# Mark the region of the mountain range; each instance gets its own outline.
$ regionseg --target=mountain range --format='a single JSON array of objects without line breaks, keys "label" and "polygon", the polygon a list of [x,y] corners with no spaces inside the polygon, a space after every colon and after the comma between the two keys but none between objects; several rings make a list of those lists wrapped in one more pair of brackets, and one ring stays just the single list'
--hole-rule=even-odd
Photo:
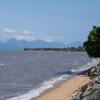
[{"label": "mountain range", "polygon": [[3,43],[4,42],[0,42],[0,50],[23,50],[25,48],[62,48],[71,47],[75,47],[82,46],[83,43],[80,41],[76,41],[66,45],[66,44],[59,42],[54,42],[56,41],[50,42],[49,42],[41,40],[31,41],[21,40],[19,41],[14,38],[12,39],[11,39]]}]

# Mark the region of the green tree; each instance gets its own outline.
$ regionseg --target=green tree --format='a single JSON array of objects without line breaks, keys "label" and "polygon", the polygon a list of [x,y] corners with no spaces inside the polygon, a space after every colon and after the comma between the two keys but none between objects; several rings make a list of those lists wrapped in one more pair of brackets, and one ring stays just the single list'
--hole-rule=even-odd
[{"label": "green tree", "polygon": [[91,30],[88,36],[88,40],[86,42],[85,41],[83,45],[85,49],[90,57],[100,57],[100,27],[93,26],[92,32]]}]

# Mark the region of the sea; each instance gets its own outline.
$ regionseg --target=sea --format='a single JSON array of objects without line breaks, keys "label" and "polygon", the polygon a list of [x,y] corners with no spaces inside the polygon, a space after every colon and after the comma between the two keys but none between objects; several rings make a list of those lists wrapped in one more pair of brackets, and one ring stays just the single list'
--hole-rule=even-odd
[{"label": "sea", "polygon": [[97,59],[91,58],[89,58],[86,52],[75,52],[57,51],[7,51],[2,52],[1,50],[0,55],[0,100],[29,100],[38,96],[43,92],[48,89],[53,87],[54,85],[59,83],[76,75],[79,73],[92,67],[97,63]]}]

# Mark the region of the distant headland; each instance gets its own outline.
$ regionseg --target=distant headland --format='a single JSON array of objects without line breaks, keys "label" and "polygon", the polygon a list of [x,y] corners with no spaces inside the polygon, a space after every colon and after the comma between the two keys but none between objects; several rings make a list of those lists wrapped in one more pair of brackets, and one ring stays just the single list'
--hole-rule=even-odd
[{"label": "distant headland", "polygon": [[75,48],[77,47],[64,48],[24,48],[24,51],[85,51],[83,47],[79,46],[80,47]]}]

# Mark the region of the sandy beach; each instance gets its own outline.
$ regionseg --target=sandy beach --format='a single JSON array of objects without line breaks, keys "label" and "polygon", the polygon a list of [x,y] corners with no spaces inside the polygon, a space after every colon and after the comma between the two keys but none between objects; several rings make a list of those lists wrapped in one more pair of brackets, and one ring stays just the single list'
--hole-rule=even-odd
[{"label": "sandy beach", "polygon": [[78,75],[76,76],[75,76],[71,78],[70,79],[65,81],[59,85],[57,87],[50,90],[46,92],[41,94],[40,96],[35,99],[36,100],[71,100],[72,96],[76,94],[78,89],[84,85],[85,84],[89,82],[90,80],[88,76],[84,75]]}]

